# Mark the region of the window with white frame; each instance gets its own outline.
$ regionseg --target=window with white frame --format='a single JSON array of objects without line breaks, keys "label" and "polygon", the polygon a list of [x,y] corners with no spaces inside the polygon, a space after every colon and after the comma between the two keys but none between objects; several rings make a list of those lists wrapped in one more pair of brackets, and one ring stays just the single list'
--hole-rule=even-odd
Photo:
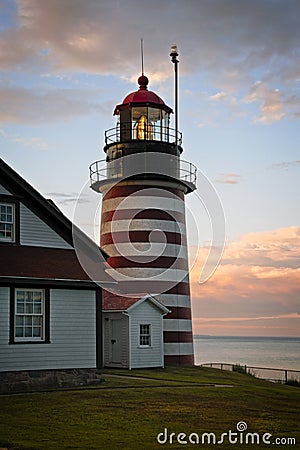
[{"label": "window with white frame", "polygon": [[45,294],[43,289],[15,289],[15,341],[43,341],[45,338]]},{"label": "window with white frame", "polygon": [[139,336],[140,346],[145,347],[150,347],[151,345],[151,325],[149,324],[140,324],[140,334]]},{"label": "window with white frame", "polygon": [[13,242],[15,241],[15,211],[14,204],[6,203],[0,203],[0,241]]}]

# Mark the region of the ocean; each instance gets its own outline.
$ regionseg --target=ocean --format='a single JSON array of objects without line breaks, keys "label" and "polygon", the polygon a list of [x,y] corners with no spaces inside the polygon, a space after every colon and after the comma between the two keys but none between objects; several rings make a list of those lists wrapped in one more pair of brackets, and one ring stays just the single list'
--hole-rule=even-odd
[{"label": "ocean", "polygon": [[194,336],[195,363],[198,365],[205,363],[227,363],[261,367],[279,368],[283,369],[300,370],[300,338],[296,337],[256,337],[202,336]]}]

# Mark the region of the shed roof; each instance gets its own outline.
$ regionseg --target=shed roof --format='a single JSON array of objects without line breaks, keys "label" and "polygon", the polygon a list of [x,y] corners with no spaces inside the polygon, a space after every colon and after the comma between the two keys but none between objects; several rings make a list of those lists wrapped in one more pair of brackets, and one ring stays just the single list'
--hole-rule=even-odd
[{"label": "shed roof", "polygon": [[152,295],[148,294],[143,297],[138,298],[126,297],[119,296],[103,290],[102,309],[108,312],[108,311],[112,312],[116,311],[129,312],[139,305],[145,301],[149,301],[150,302],[159,309],[160,309],[162,313],[166,314],[171,311],[166,307],[154,297]]}]

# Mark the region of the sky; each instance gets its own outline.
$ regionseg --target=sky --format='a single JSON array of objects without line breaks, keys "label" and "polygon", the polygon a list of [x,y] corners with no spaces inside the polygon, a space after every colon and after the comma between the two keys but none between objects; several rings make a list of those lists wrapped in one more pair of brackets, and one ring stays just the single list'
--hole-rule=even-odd
[{"label": "sky", "polygon": [[[88,188],[89,164],[103,158],[104,130],[115,127],[114,108],[128,93],[137,90],[137,78],[141,73],[140,38],[144,43],[144,70],[149,79],[149,89],[155,91],[170,107],[174,106],[173,69],[169,55],[171,45],[177,44],[179,53],[179,128],[183,133],[183,158],[197,166],[199,172],[198,191],[186,197],[190,255],[198,255],[191,264],[191,284],[194,334],[218,335],[300,336],[300,259],[299,186],[300,164],[300,0],[163,0],[101,0],[0,0],[0,139],[1,157],[46,197],[52,198],[64,213],[72,219],[77,201],[74,220],[90,235],[99,240],[99,227],[95,226],[94,209],[101,199]],[[210,205],[203,205],[202,180],[207,178],[213,186],[224,210],[226,243],[223,256],[214,273],[204,284],[198,282],[213,234],[207,210]]]}]

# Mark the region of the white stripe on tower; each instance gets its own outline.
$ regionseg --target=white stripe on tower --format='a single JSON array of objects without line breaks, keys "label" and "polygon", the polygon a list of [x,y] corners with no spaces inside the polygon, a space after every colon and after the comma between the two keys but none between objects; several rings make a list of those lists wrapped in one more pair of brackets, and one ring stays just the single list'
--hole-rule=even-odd
[{"label": "white stripe on tower", "polygon": [[[183,201],[179,198],[172,198],[171,202],[170,201],[170,197],[148,197],[146,194],[147,190],[146,185],[141,192],[145,195],[134,195],[130,197],[120,196],[122,197],[111,198],[104,200],[102,204],[102,213],[109,211],[115,211],[119,207],[120,203],[124,201],[124,204],[122,205],[122,209],[139,209],[144,210],[144,208],[154,208],[159,209],[163,211],[168,211],[185,213],[185,206]],[[172,205],[172,208],[170,210],[170,202]],[[160,187],[159,190],[163,190]]]}]

